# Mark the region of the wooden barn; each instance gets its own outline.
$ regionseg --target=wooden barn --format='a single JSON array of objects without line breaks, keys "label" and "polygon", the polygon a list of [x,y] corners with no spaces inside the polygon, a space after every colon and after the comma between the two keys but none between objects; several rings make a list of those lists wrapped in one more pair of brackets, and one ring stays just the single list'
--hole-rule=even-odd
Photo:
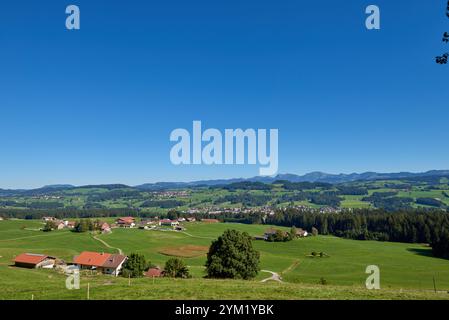
[{"label": "wooden barn", "polygon": [[14,260],[14,264],[16,267],[29,268],[53,268],[56,262],[56,258],[41,254],[25,253],[18,255]]}]

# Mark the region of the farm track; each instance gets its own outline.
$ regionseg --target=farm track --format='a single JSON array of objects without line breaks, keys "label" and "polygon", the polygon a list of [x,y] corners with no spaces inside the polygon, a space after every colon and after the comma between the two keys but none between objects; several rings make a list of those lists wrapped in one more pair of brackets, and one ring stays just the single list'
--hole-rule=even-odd
[{"label": "farm track", "polygon": [[271,273],[272,275],[272,276],[265,279],[261,280],[261,282],[266,282],[272,280],[272,281],[276,281],[282,283],[282,277],[277,273],[272,271],[266,270],[261,270],[262,272]]},{"label": "farm track", "polygon": [[189,233],[185,232],[180,232],[190,237],[194,238],[205,239],[214,240],[217,238],[207,237],[195,236]]},{"label": "farm track", "polygon": [[101,239],[100,239],[96,236],[92,236],[92,238],[100,242],[107,247],[111,249],[117,250],[120,255],[123,255],[123,253],[122,249],[115,247],[110,246],[108,243]]},{"label": "farm track", "polygon": [[291,265],[281,272],[282,275],[292,271],[300,264],[300,260],[295,260]]}]

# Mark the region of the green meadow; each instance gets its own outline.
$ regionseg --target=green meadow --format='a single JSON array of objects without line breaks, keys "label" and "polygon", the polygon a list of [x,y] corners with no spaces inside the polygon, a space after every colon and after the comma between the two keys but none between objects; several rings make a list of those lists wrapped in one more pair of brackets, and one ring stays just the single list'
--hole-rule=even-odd
[{"label": "green meadow", "polygon": [[[75,233],[65,230],[46,233],[37,230],[43,225],[41,221],[31,220],[0,221],[0,299],[51,299],[85,299],[87,282],[91,285],[91,299],[327,299],[449,299],[449,261],[432,257],[430,249],[426,245],[349,240],[328,236],[309,237],[283,243],[272,243],[254,239],[254,245],[261,255],[261,269],[280,273],[284,283],[259,281],[272,275],[261,271],[256,279],[249,281],[204,279],[205,253],[210,243],[227,229],[245,231],[254,236],[261,235],[268,226],[224,223],[215,224],[187,223],[185,232],[143,230],[137,229],[113,229],[112,233],[98,236],[107,246],[93,237],[90,233]],[[132,279],[129,286],[128,279],[82,274],[80,290],[66,290],[65,285],[65,276],[53,270],[31,270],[12,267],[12,261],[16,255],[24,252],[43,253],[56,256],[70,262],[74,256],[85,250],[115,253],[120,249],[127,254],[134,252],[142,253],[154,264],[163,266],[170,253],[186,251],[185,259],[194,278],[186,280],[158,279]],[[367,265],[377,265],[380,269],[381,289],[372,291],[365,288],[366,270]],[[326,253],[327,257],[311,257],[311,251]],[[189,248],[197,248],[195,252],[189,252]],[[434,292],[434,278],[437,292]]]}]

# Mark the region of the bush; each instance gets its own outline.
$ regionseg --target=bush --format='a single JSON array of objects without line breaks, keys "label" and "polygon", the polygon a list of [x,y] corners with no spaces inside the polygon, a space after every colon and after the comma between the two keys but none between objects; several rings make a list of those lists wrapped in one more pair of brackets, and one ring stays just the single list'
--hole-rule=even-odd
[{"label": "bush", "polygon": [[51,221],[47,221],[45,225],[42,230],[42,231],[47,232],[53,231],[54,227],[55,229],[55,224]]},{"label": "bush", "polygon": [[266,241],[271,242],[285,242],[293,240],[293,238],[290,233],[284,232],[281,230],[276,230],[276,233],[274,234],[269,235],[266,240]]},{"label": "bush", "polygon": [[164,270],[164,276],[168,277],[177,278],[189,278],[191,277],[187,266],[183,260],[178,258],[171,258],[166,262]]}]

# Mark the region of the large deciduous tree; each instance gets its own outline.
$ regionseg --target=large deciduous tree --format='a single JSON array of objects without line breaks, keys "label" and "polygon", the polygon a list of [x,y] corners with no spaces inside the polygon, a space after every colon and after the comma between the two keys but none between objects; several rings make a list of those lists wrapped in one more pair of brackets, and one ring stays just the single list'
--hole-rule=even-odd
[{"label": "large deciduous tree", "polygon": [[206,268],[208,277],[213,278],[251,279],[255,277],[260,269],[259,270],[260,254],[253,247],[251,237],[245,232],[242,233],[235,230],[226,230],[217,240],[213,241],[209,250],[207,257]]},{"label": "large deciduous tree", "polygon": [[125,277],[137,278],[143,276],[145,271],[148,269],[149,265],[146,261],[144,256],[141,254],[135,253],[131,253],[128,258],[123,267],[122,275]]}]

